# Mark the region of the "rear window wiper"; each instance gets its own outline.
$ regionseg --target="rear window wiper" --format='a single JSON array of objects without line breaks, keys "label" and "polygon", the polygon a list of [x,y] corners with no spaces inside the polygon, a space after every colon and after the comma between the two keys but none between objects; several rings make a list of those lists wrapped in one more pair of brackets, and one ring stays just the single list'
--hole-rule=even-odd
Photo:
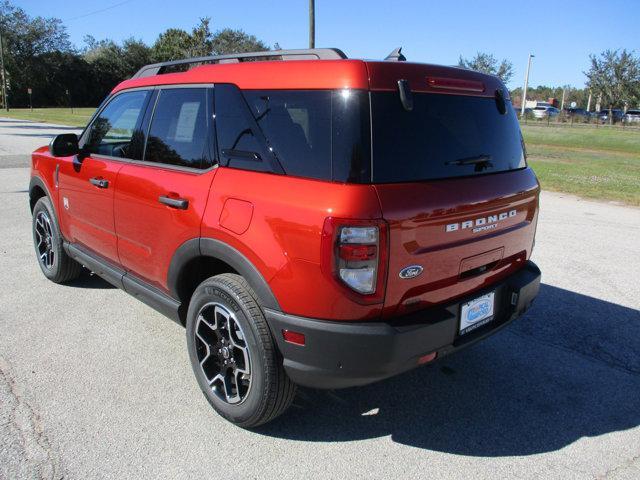
[{"label": "rear window wiper", "polygon": [[480,155],[449,161],[444,164],[449,165],[459,165],[457,166],[475,165],[474,172],[480,172],[484,169],[488,169],[494,166],[491,162],[491,155],[483,154]]}]

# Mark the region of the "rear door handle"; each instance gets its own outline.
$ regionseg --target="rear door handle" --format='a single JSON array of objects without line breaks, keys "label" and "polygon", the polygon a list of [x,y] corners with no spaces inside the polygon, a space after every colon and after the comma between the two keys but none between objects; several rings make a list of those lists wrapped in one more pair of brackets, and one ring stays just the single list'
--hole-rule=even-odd
[{"label": "rear door handle", "polygon": [[93,185],[99,188],[104,189],[108,188],[109,183],[108,180],[104,179],[100,177],[94,177],[89,179],[89,182]]},{"label": "rear door handle", "polygon": [[159,202],[173,208],[185,210],[187,209],[189,204],[188,200],[181,198],[176,198],[165,196],[159,196]]}]

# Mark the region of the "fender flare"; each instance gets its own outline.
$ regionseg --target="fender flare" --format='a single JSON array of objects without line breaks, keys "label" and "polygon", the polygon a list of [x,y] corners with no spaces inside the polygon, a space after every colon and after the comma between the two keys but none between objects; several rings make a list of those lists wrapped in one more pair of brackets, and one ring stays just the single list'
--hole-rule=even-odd
[{"label": "fender flare", "polygon": [[[31,206],[31,200],[33,196],[33,191],[36,186],[42,188],[47,196],[51,199],[53,204],[54,200],[45,182],[38,176],[32,176],[29,185],[29,196],[30,208]],[[55,204],[54,209],[55,211]]]},{"label": "fender flare", "polygon": [[183,243],[174,254],[169,267],[167,277],[167,287],[174,298],[178,299],[178,284],[182,268],[190,261],[201,256],[211,257],[227,263],[247,281],[258,297],[263,307],[281,312],[280,306],[270,287],[258,269],[239,251],[224,242],[210,238],[193,238]]}]

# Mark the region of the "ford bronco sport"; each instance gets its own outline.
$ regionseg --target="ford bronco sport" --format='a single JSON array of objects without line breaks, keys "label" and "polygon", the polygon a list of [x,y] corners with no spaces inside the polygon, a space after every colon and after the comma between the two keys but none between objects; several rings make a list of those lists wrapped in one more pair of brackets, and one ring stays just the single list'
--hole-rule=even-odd
[{"label": "ford bronco sport", "polygon": [[235,424],[251,428],[275,418],[291,404],[297,385],[331,389],[368,384],[430,362],[494,333],[524,312],[538,293],[541,272],[530,260],[537,222],[539,183],[526,162],[523,141],[507,90],[498,78],[463,69],[406,62],[398,55],[386,61],[352,60],[335,48],[263,52],[185,60],[145,66],[134,77],[119,84],[100,106],[81,135],[63,134],[33,153],[29,194],[36,254],[44,276],[60,284],[76,278],[85,267],[186,327],[188,354],[200,387],[215,410]]}]

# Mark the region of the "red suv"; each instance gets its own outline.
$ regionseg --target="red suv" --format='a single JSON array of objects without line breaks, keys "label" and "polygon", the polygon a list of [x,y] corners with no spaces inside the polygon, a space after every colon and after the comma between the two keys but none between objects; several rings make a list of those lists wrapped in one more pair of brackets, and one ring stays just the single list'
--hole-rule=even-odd
[{"label": "red suv", "polygon": [[212,406],[225,418],[243,427],[254,427],[280,415],[291,404],[297,385],[330,389],[368,384],[432,361],[488,336],[525,312],[538,292],[541,272],[530,260],[538,214],[539,183],[526,163],[523,141],[506,87],[496,77],[462,69],[397,61],[348,60],[338,49],[315,49],[265,52],[193,59],[147,66],[115,88],[80,135],[62,134],[33,154],[30,194],[35,250],[44,275],[59,284],[79,276],[83,266],[185,326],[188,352],[198,383]]}]

